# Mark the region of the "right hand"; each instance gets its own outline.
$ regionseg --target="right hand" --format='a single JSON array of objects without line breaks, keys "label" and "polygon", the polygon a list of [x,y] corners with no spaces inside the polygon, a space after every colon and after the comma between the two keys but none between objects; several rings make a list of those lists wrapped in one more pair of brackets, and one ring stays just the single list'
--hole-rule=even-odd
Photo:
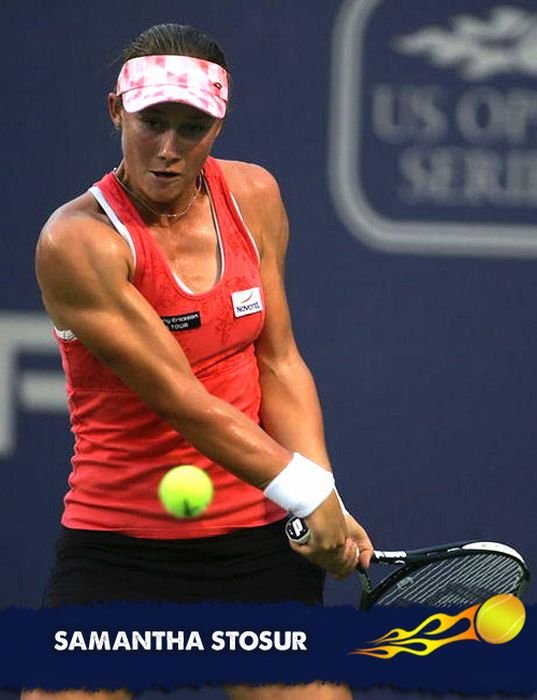
[{"label": "right hand", "polygon": [[325,569],[339,579],[343,579],[354,571],[359,555],[356,541],[347,535],[347,525],[336,495],[334,492],[304,520],[310,529],[310,537],[307,543],[300,544],[290,541],[291,548],[315,564]]}]

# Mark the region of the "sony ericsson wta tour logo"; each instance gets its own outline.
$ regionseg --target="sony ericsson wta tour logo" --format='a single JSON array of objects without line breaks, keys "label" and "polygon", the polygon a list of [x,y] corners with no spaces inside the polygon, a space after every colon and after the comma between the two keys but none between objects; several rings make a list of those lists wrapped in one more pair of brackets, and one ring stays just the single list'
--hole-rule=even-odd
[{"label": "sony ericsson wta tour logo", "polygon": [[330,186],[336,210],[351,234],[378,249],[396,252],[523,257],[537,257],[537,98],[537,6],[529,1],[452,0],[448,3],[413,0],[397,3],[386,0],[345,0],[334,26],[329,161]]},{"label": "sony ericsson wta tour logo", "polygon": [[450,615],[439,613],[430,616],[413,630],[395,628],[379,638],[372,641],[368,647],[357,649],[350,653],[370,656],[382,659],[390,659],[401,653],[407,653],[419,656],[426,656],[446,645],[465,640],[482,641],[492,644],[503,644],[515,638],[523,628],[526,617],[524,605],[518,598],[509,594],[501,594],[490,598],[482,604],[477,604],[455,615]]}]

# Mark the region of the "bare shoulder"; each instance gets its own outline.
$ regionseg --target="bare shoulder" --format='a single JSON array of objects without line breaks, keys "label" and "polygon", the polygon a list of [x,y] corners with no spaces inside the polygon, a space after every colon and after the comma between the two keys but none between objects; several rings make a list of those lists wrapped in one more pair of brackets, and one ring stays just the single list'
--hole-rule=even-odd
[{"label": "bare shoulder", "polygon": [[229,188],[237,202],[243,218],[249,230],[255,239],[263,259],[265,252],[278,248],[285,249],[288,235],[288,227],[287,218],[278,183],[274,176],[266,169],[258,165],[245,162],[218,160]]},{"label": "bare shoulder", "polygon": [[280,189],[277,181],[273,174],[263,167],[253,163],[239,161],[217,160],[224,174],[226,181],[232,192],[237,198],[246,199],[253,197],[267,197],[276,199],[280,199]]},{"label": "bare shoulder", "polygon": [[54,211],[44,225],[40,235],[40,240],[46,240],[51,237],[65,236],[71,231],[71,235],[76,235],[76,231],[83,231],[89,228],[107,226],[108,220],[92,195],[88,193],[84,193],[78,197],[64,204]]},{"label": "bare shoulder", "polygon": [[90,254],[109,253],[115,250],[126,252],[127,248],[122,238],[115,233],[106,216],[102,211],[92,195],[86,193],[63,205],[53,212],[41,230],[36,249],[36,258],[38,267],[48,262],[59,261],[66,262],[73,258],[79,260],[82,253]]}]

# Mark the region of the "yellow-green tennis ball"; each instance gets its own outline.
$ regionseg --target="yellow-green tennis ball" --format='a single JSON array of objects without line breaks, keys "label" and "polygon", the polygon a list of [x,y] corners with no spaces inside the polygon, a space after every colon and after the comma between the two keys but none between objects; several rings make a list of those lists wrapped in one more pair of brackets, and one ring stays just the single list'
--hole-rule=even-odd
[{"label": "yellow-green tennis ball", "polygon": [[197,467],[189,465],[175,467],[168,471],[161,480],[158,489],[159,498],[165,510],[176,518],[193,518],[203,513],[212,501],[214,490],[212,481],[205,471]]},{"label": "yellow-green tennis ball", "polygon": [[482,604],[478,610],[475,622],[475,626],[482,640],[492,644],[502,644],[508,642],[517,636],[523,627],[526,615],[523,603],[517,598],[510,594],[500,594],[490,598]]}]

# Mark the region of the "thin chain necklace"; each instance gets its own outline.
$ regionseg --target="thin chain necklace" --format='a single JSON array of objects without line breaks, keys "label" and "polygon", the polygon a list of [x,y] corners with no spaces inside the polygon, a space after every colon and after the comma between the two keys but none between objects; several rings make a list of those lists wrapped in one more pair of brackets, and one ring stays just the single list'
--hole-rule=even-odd
[{"label": "thin chain necklace", "polygon": [[170,219],[176,220],[187,214],[200,193],[203,180],[200,174],[196,178],[197,183],[196,190],[185,209],[180,212],[171,214],[158,212],[151,207],[140,197],[136,194],[119,178],[115,168],[112,173],[119,185],[130,195],[139,202],[150,212],[156,216],[169,218]]}]

